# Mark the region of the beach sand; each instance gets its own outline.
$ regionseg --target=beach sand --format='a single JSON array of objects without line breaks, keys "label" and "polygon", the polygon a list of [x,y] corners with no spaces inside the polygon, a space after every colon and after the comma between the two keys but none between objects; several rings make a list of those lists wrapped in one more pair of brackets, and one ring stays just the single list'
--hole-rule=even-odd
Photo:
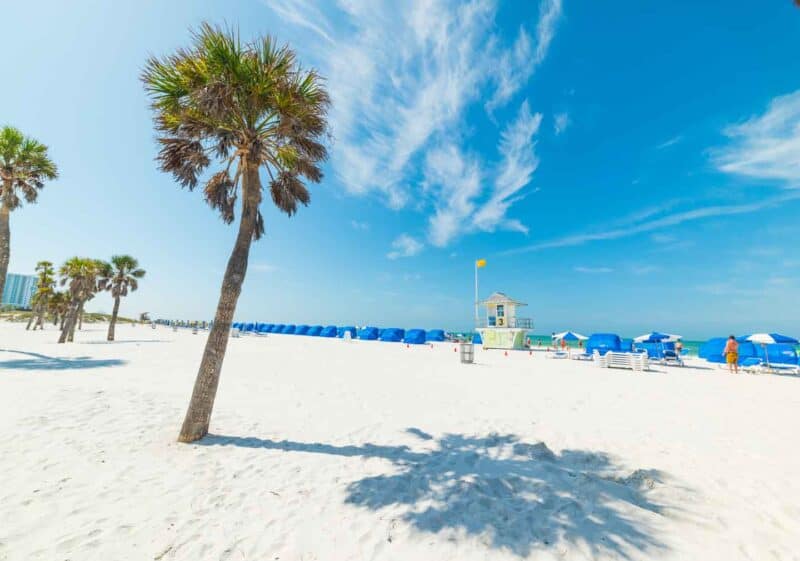
[{"label": "beach sand", "polygon": [[4,560],[371,560],[570,560],[585,559],[756,560],[800,558],[800,448],[797,444],[800,378],[730,374],[695,363],[686,369],[660,367],[646,373],[600,369],[591,363],[547,359],[545,353],[477,351],[475,365],[461,365],[451,343],[408,348],[401,344],[333,340],[285,335],[230,339],[209,438],[191,446],[175,443],[206,336],[163,328],[118,326],[116,343],[105,343],[105,325],[91,325],[70,345],[56,345],[57,331],[25,332],[23,324],[0,324],[0,558]]}]

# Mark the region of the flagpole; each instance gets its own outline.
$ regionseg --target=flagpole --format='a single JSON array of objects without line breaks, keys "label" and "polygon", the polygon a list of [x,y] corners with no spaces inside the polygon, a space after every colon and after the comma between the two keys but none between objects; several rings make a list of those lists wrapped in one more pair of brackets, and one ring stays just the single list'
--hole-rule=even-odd
[{"label": "flagpole", "polygon": [[478,264],[476,259],[474,264],[475,270],[475,298],[474,302],[475,318],[475,328],[479,328],[479,322],[478,299]]}]

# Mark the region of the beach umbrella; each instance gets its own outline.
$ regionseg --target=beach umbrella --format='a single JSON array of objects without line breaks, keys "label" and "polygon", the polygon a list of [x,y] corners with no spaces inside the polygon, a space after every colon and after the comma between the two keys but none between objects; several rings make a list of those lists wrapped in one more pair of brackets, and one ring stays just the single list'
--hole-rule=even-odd
[{"label": "beach umbrella", "polygon": [[740,339],[754,343],[760,344],[764,350],[764,354],[768,367],[770,366],[769,355],[765,347],[770,344],[783,343],[794,345],[800,344],[798,339],[788,336],[776,333],[756,333],[744,337]]},{"label": "beach umbrella", "polygon": [[585,336],[576,332],[568,331],[563,332],[559,333],[553,335],[553,339],[558,340],[575,341],[586,340],[589,338]]},{"label": "beach umbrella", "polygon": [[770,344],[783,343],[796,345],[800,344],[798,339],[788,336],[776,333],[755,333],[742,338],[743,340],[764,345]]},{"label": "beach umbrella", "polygon": [[634,338],[634,342],[658,342],[662,343],[667,342],[675,342],[683,338],[679,335],[657,332],[651,332]]}]

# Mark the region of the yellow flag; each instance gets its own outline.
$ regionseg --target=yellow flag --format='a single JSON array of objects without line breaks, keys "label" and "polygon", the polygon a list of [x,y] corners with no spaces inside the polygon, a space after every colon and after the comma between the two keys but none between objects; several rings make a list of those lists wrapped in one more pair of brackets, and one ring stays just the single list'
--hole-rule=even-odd
[{"label": "yellow flag", "polygon": [[476,266],[477,268],[481,268],[486,266],[486,260],[484,259],[480,259],[476,260]]}]

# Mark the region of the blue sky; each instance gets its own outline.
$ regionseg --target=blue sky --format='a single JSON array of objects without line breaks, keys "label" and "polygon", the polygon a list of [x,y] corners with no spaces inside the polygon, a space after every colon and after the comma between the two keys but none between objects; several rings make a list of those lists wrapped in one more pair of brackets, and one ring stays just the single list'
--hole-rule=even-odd
[{"label": "blue sky", "polygon": [[[481,273],[482,296],[497,289],[528,302],[539,332],[613,330],[629,335],[656,328],[695,337],[758,330],[800,331],[796,302],[800,284],[800,59],[797,55],[800,12],[790,1],[764,2],[587,2],[411,1],[404,3],[351,0],[316,4],[308,0],[179,1],[171,2],[15,2],[5,7],[1,51],[15,54],[4,61],[0,122],[12,124],[49,145],[62,174],[41,193],[39,203],[13,213],[11,272],[29,272],[40,258],[59,262],[76,253],[105,258],[118,251],[135,255],[149,272],[139,291],[124,303],[123,311],[186,318],[211,318],[234,235],[203,202],[200,194],[183,191],[156,167],[151,115],[138,76],[148,54],[164,54],[189,42],[188,29],[202,21],[238,25],[244,38],[269,33],[293,45],[305,65],[317,67],[327,78],[333,99],[331,156],[323,183],[313,188],[311,205],[289,219],[266,206],[267,237],[255,244],[237,316],[244,320],[464,328],[471,324],[474,258],[488,259]],[[110,298],[99,296],[91,308],[110,310]]]}]

